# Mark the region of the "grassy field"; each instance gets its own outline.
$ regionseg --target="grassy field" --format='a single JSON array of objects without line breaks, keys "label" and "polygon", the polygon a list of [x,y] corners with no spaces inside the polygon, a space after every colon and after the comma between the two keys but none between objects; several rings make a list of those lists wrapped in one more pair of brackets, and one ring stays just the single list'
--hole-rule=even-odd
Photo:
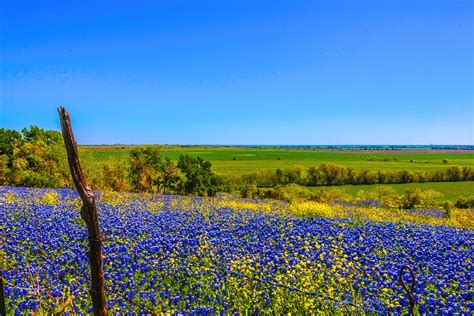
[{"label": "grassy field", "polygon": [[[355,196],[361,189],[367,192],[376,191],[380,188],[385,187],[390,187],[397,191],[397,193],[402,194],[408,189],[419,188],[423,190],[434,190],[442,193],[444,195],[438,199],[443,200],[456,200],[460,196],[474,196],[474,181],[468,181],[466,182],[440,182],[418,183],[371,185],[345,185],[336,187],[344,192]],[[307,187],[312,190],[329,189],[329,187]]]},{"label": "grassy field", "polygon": [[[450,165],[474,166],[474,151],[448,151],[444,152],[436,151],[397,151],[383,152],[349,151],[343,152],[290,149],[207,147],[162,147],[163,156],[176,160],[182,154],[201,157],[211,161],[215,172],[222,174],[243,174],[265,169],[288,168],[298,166],[306,168],[315,167],[323,163],[332,163],[355,169],[386,170],[432,171],[446,168]],[[132,146],[82,146],[80,150],[98,160],[117,159],[124,159]],[[443,159],[448,159],[448,164],[443,164]],[[386,157],[390,161],[383,161]]]}]

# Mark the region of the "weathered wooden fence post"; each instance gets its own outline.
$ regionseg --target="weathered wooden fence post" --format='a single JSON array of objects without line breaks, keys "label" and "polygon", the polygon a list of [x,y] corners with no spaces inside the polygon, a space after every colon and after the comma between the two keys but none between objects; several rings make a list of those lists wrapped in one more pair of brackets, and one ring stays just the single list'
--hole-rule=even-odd
[{"label": "weathered wooden fence post", "polygon": [[89,253],[91,273],[91,285],[90,294],[92,299],[94,315],[106,315],[106,309],[104,291],[104,276],[103,269],[102,240],[103,236],[101,234],[98,219],[98,214],[95,203],[95,199],[92,190],[87,186],[80,164],[77,147],[72,130],[69,114],[64,107],[59,107],[58,111],[59,115],[62,133],[67,153],[68,163],[74,184],[82,200],[83,204],[81,208],[81,216],[87,225],[89,245]]},{"label": "weathered wooden fence post", "polygon": [[1,276],[0,278],[0,316],[6,316],[6,307],[5,298],[3,282],[3,278]]}]

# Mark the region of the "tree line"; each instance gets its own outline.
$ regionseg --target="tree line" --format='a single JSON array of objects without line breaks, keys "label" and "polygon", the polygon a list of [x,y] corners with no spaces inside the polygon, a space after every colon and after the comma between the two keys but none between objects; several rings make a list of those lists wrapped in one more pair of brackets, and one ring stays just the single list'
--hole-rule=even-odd
[{"label": "tree line", "polygon": [[230,188],[242,185],[254,184],[259,187],[273,187],[281,185],[296,184],[304,186],[327,186],[348,185],[371,184],[396,184],[416,182],[441,182],[474,181],[474,169],[470,167],[450,166],[444,169],[440,170],[425,172],[412,172],[405,170],[400,170],[374,171],[366,169],[359,169],[357,170],[338,165],[328,163],[324,163],[316,167],[311,167],[307,169],[300,167],[296,167],[284,169],[264,170],[242,175],[230,175],[225,178],[225,184]]},{"label": "tree line", "polygon": [[[131,150],[125,161],[96,161],[83,152],[81,156],[81,162],[88,182],[93,189],[100,190],[125,191],[160,193],[186,194],[204,196],[211,196],[216,194],[222,184],[221,178],[214,173],[210,162],[199,157],[181,155],[177,162],[162,157],[158,148],[150,146]],[[35,187],[73,187],[67,164],[67,160],[62,137],[60,132],[42,129],[36,126],[24,129],[20,132],[4,128],[0,128],[0,185]]]},{"label": "tree line", "polygon": [[[176,161],[162,157],[158,147],[144,147],[131,150],[126,159],[110,159],[103,161],[96,159],[87,151],[80,151],[82,165],[88,181],[92,188],[98,190],[145,192],[169,194],[188,194],[204,196],[211,196],[219,192],[240,192],[245,196],[247,191],[257,187],[274,187],[295,184],[302,186],[327,186],[367,184],[390,184],[416,182],[456,181],[474,181],[474,169],[469,167],[450,166],[442,170],[427,172],[411,172],[406,170],[378,171],[363,169],[354,169],[328,163],[306,169],[298,167],[270,170],[261,170],[247,174],[218,175],[213,172],[211,162],[202,158],[183,155]],[[35,125],[20,131],[0,128],[0,185],[35,187],[72,187],[62,138],[60,132],[41,129]]]}]

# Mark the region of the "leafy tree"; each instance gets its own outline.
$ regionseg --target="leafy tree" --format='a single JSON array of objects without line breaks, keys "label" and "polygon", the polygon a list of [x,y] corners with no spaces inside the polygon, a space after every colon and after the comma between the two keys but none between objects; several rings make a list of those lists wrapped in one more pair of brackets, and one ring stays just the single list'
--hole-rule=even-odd
[{"label": "leafy tree", "polygon": [[6,154],[2,154],[1,156],[0,154],[0,185],[7,185],[7,178],[8,162],[9,160],[7,155]]},{"label": "leafy tree", "polygon": [[377,175],[375,174],[371,171],[366,169],[363,169],[359,171],[356,178],[358,180],[356,180],[358,184],[373,184],[377,182]]},{"label": "leafy tree", "polygon": [[62,153],[60,144],[54,143],[47,144],[43,138],[25,138],[25,140],[17,142],[13,147],[13,152],[10,161],[10,169],[6,172],[6,177],[11,185],[15,185],[33,187],[57,187],[68,183],[67,170],[65,166],[65,155]]},{"label": "leafy tree", "polygon": [[253,184],[246,184],[241,187],[240,192],[240,196],[243,198],[252,198],[256,195],[257,191],[257,186],[254,182]]},{"label": "leafy tree", "polygon": [[402,197],[402,207],[406,209],[431,207],[434,206],[436,199],[442,196],[442,193],[432,190],[427,190],[423,191],[418,188],[413,189],[407,189]]},{"label": "leafy tree", "polygon": [[143,192],[155,192],[159,187],[160,174],[164,167],[164,162],[158,148],[149,146],[144,148],[139,148],[131,150],[129,156],[129,161],[130,167],[129,174],[131,182],[132,190]]},{"label": "leafy tree", "polygon": [[26,128],[22,129],[23,138],[28,142],[33,142],[38,140],[42,140],[48,145],[61,143],[62,141],[62,137],[60,132],[52,130],[45,130],[36,126],[32,125],[29,129]]},{"label": "leafy tree", "polygon": [[172,160],[167,157],[165,160],[161,174],[159,179],[159,183],[160,183],[164,193],[173,192],[178,192],[182,191],[184,183],[186,178],[185,177],[177,166]]},{"label": "leafy tree", "polygon": [[310,167],[307,171],[307,184],[310,186],[315,186],[319,184],[319,173],[318,169],[314,167]]},{"label": "leafy tree", "polygon": [[400,183],[405,183],[412,182],[412,177],[411,173],[406,170],[401,170],[397,173],[399,174],[399,179]]},{"label": "leafy tree", "polygon": [[462,170],[462,177],[464,181],[473,181],[474,179],[474,169],[470,167],[463,167]]},{"label": "leafy tree", "polygon": [[106,189],[116,191],[122,192],[127,190],[127,183],[126,179],[127,171],[124,165],[120,163],[115,163],[108,161],[110,162],[105,162],[102,166],[102,177],[104,181],[104,185]]},{"label": "leafy tree", "polygon": [[211,162],[200,157],[194,157],[186,155],[180,155],[178,162],[178,167],[184,174],[186,179],[182,190],[187,194],[196,194],[202,196],[212,196],[216,194],[218,187],[221,183],[221,179],[211,171]]},{"label": "leafy tree", "polygon": [[356,184],[356,171],[351,168],[347,168],[346,183],[347,184]]},{"label": "leafy tree", "polygon": [[344,167],[332,164],[323,164],[318,167],[319,174],[320,172],[322,182],[323,184],[331,186],[331,185],[344,184],[347,176],[347,169]]},{"label": "leafy tree", "polygon": [[0,128],[0,155],[6,155],[10,158],[12,157],[13,153],[13,148],[15,144],[23,139],[21,134],[17,131],[3,128]]},{"label": "leafy tree", "polygon": [[446,169],[446,175],[449,181],[459,181],[463,180],[463,171],[461,167],[457,166],[452,166]]}]

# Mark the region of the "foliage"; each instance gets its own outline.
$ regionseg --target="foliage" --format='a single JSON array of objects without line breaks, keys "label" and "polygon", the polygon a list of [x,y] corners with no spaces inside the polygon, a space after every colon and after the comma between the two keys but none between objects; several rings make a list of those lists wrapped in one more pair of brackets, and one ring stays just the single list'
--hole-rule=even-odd
[{"label": "foliage", "polygon": [[3,128],[0,128],[0,155],[5,155],[10,158],[12,158],[13,154],[13,148],[15,144],[23,139],[22,135],[17,131]]},{"label": "foliage", "polygon": [[292,202],[300,200],[305,200],[310,199],[315,195],[311,191],[304,187],[294,184],[290,184],[285,186],[278,186],[274,188],[272,198]]},{"label": "foliage", "polygon": [[[124,192],[128,191],[173,194],[213,195],[217,192],[239,193],[243,196],[255,196],[267,198],[278,198],[281,192],[274,193],[271,187],[282,187],[291,184],[313,187],[376,184],[398,184],[470,181],[474,181],[474,170],[471,166],[472,158],[465,154],[411,153],[382,154],[358,152],[319,152],[307,150],[195,147],[203,151],[195,152],[194,147],[181,147],[173,148],[152,146],[145,148],[134,146],[95,146],[86,148],[80,147],[81,162],[90,186],[95,190]],[[60,133],[32,126],[19,132],[2,128],[0,132],[0,185],[48,187],[72,186]],[[309,198],[321,201],[336,199],[347,194],[333,190],[327,194],[321,189],[310,189],[317,193]],[[377,200],[384,199],[386,205],[397,207],[403,203],[402,198],[392,195],[376,196]],[[182,169],[177,165],[181,153],[188,153],[190,164],[182,162]],[[235,164],[247,165],[248,174],[240,170],[229,174]],[[374,199],[374,194],[360,192],[356,198],[363,201],[362,195],[367,195],[367,199]],[[194,156],[204,154],[212,159],[206,160]],[[441,158],[449,158],[449,164],[441,164]],[[414,162],[422,161],[424,165],[413,167]],[[458,197],[445,195],[447,199],[454,201]],[[216,169],[224,172],[217,176]],[[469,190],[464,193],[470,195]]]},{"label": "foliage", "polygon": [[240,196],[244,198],[252,198],[256,196],[258,191],[257,187],[255,183],[251,183],[253,184],[245,184],[241,187],[240,192]]},{"label": "foliage", "polygon": [[228,189],[237,188],[244,184],[256,183],[257,187],[270,187],[282,185],[294,184],[310,186],[334,186],[339,185],[392,184],[415,183],[450,181],[452,182],[459,181],[470,181],[474,180],[474,169],[470,167],[451,166],[444,170],[440,170],[432,172],[410,172],[406,170],[388,171],[381,171],[375,172],[368,169],[363,169],[355,170],[338,165],[324,163],[317,167],[311,167],[306,170],[300,167],[295,167],[286,169],[262,170],[247,174],[239,175],[227,175],[224,180]]},{"label": "foliage", "polygon": [[132,190],[140,192],[154,192],[158,191],[157,185],[159,184],[160,171],[164,168],[164,162],[162,157],[158,148],[149,146],[149,147],[133,149],[130,153],[129,160],[130,168],[129,175],[130,175]]},{"label": "foliage", "polygon": [[216,194],[220,183],[220,178],[211,171],[211,163],[207,160],[198,157],[194,157],[186,155],[183,155],[179,158],[177,166],[184,175],[186,180],[183,186],[184,193],[189,194],[196,194],[200,196],[212,196]]},{"label": "foliage", "polygon": [[415,189],[410,189],[406,190],[404,195],[402,197],[402,207],[406,209],[419,208],[428,208],[434,206],[435,200],[442,195],[442,194],[433,190],[429,190],[423,191],[417,188]]},{"label": "foliage", "polygon": [[21,134],[13,130],[1,129],[0,132],[1,143],[0,176],[0,182],[5,184],[34,187],[58,187],[68,183],[67,172],[65,161],[65,156],[62,150],[62,139],[60,134],[55,131],[46,131],[36,126],[32,126],[28,129],[23,129]]},{"label": "foliage", "polygon": [[467,197],[463,196],[461,196],[456,200],[455,205],[457,208],[470,209],[474,208],[474,196]]}]

